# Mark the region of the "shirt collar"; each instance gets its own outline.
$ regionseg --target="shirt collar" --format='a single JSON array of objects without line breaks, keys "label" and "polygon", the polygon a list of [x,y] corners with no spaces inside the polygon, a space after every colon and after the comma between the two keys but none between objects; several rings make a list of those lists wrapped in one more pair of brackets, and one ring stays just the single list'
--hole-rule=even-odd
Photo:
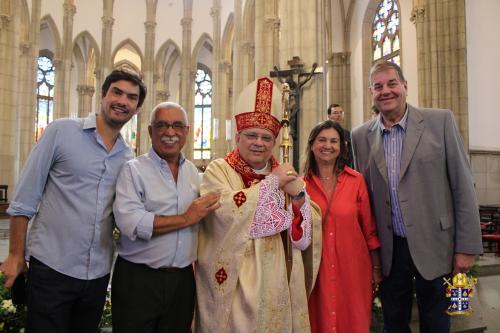
[{"label": "shirt collar", "polygon": [[[406,131],[407,125],[408,115],[409,111],[408,104],[406,104],[405,112],[403,117],[399,122],[394,125],[393,126],[393,127],[398,125],[404,130],[402,131]],[[383,118],[380,114],[378,118],[378,123],[380,131],[383,133],[386,128],[385,127],[383,122]]]},{"label": "shirt collar", "polygon": [[[159,156],[156,152],[153,147],[151,147],[148,153],[149,158],[155,162],[160,167],[168,163],[167,162]],[[179,166],[181,166],[185,161],[185,157],[182,152],[180,153]]]},{"label": "shirt collar", "polygon": [[92,112],[85,118],[84,119],[83,129],[96,129],[96,120],[97,114],[94,112]]}]

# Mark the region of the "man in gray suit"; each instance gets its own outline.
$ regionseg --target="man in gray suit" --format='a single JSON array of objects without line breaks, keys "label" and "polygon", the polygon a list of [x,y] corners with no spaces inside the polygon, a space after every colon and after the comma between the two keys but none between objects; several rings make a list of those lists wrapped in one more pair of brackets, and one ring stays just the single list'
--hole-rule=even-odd
[{"label": "man in gray suit", "polygon": [[384,280],[381,287],[381,296],[386,333],[401,333],[410,332],[409,326],[413,293],[413,278],[415,282],[421,332],[449,332],[450,321],[446,311],[448,304],[442,279],[451,273],[468,272],[473,265],[476,255],[482,253],[478,208],[475,193],[473,179],[465,151],[452,113],[448,110],[416,108],[406,103],[407,83],[399,66],[387,61],[375,63],[370,72],[370,87],[373,103],[381,114],[352,131],[352,142],[356,167],[365,177],[368,187],[382,245],[381,249]]}]

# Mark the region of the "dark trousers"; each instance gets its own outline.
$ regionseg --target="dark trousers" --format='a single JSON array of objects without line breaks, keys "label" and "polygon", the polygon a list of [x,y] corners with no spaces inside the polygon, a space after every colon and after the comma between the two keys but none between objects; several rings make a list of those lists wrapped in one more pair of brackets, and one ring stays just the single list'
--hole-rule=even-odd
[{"label": "dark trousers", "polygon": [[415,289],[419,313],[420,329],[420,333],[447,333],[450,329],[450,319],[446,311],[450,301],[445,296],[445,289],[443,277],[439,277],[432,280],[425,280],[418,272],[411,257],[406,239],[394,235],[392,267],[389,276],[384,278],[381,288],[381,298],[383,309],[385,333],[404,333],[411,332],[409,325],[411,318],[411,310],[414,290],[413,286],[415,283]]},{"label": "dark trousers", "polygon": [[26,329],[26,333],[96,333],[102,315],[109,278],[109,274],[104,277],[92,280],[81,280],[59,273],[35,258],[31,257],[28,271],[27,290],[27,305],[28,309]]},{"label": "dark trousers", "polygon": [[195,283],[192,265],[179,269],[166,270],[154,269],[142,264],[132,263],[118,256],[116,262],[112,280],[112,305],[113,333],[153,333],[165,332],[180,333],[189,332],[193,318],[195,297]]}]

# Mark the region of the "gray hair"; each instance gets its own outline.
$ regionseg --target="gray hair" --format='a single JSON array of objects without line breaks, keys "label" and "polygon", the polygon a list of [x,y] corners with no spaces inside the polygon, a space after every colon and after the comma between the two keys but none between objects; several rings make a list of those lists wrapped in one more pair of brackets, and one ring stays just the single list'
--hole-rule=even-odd
[{"label": "gray hair", "polygon": [[174,102],[168,101],[164,102],[162,102],[155,106],[152,111],[150,115],[150,125],[152,125],[156,117],[156,114],[159,110],[164,109],[176,109],[181,111],[184,115],[185,124],[188,125],[188,119],[186,110],[180,105]]},{"label": "gray hair", "polygon": [[390,61],[384,60],[380,60],[382,61],[377,61],[372,67],[370,70],[369,83],[369,87],[371,87],[373,83],[372,80],[374,75],[380,72],[384,72],[393,69],[396,73],[400,82],[404,83],[406,80],[401,69],[397,64]]}]

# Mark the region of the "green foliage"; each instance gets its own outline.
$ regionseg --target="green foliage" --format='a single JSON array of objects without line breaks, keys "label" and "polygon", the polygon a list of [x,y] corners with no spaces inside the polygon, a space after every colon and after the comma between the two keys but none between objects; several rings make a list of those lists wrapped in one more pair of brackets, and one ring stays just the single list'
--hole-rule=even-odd
[{"label": "green foliage", "polygon": [[3,274],[0,274],[0,332],[4,333],[17,333],[24,332],[24,328],[26,319],[26,306],[17,306],[13,304],[11,298],[10,294],[10,290],[4,287],[4,278]]},{"label": "green foliage", "polygon": [[99,329],[101,329],[108,328],[112,326],[111,302],[111,290],[109,285],[106,296],[106,299],[103,312],[100,323],[99,324]]}]

